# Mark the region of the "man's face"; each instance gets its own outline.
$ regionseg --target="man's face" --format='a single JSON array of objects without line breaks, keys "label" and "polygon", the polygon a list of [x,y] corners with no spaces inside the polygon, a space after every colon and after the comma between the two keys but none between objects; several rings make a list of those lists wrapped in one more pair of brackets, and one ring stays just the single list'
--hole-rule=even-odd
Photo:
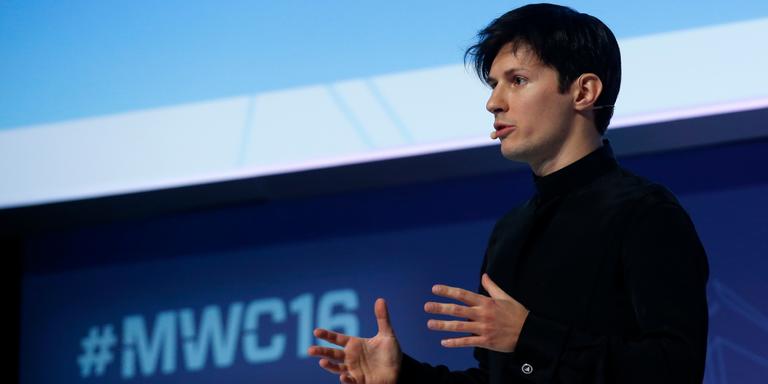
[{"label": "man's face", "polygon": [[533,166],[538,166],[555,158],[563,149],[563,145],[568,137],[574,114],[570,91],[559,93],[558,74],[556,70],[541,63],[538,57],[525,45],[520,45],[516,52],[512,52],[512,44],[507,44],[499,52],[492,63],[489,75],[489,83],[493,90],[485,108],[494,115],[496,132],[501,142],[501,150],[504,157],[511,160],[526,162]]}]

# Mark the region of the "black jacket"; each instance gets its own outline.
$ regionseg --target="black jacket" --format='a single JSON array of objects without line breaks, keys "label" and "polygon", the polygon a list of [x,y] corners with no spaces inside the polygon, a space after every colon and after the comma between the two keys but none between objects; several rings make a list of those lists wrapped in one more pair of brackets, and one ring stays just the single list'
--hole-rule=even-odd
[{"label": "black jacket", "polygon": [[491,234],[482,268],[507,293],[531,311],[524,325],[515,352],[501,353],[475,348],[479,366],[465,371],[451,371],[445,366],[429,366],[404,355],[399,382],[408,383],[701,383],[704,371],[708,316],[705,290],[708,277],[708,265],[705,252],[688,215],[669,191],[621,168],[615,160],[608,140],[604,140],[603,146],[575,163],[544,177],[533,176],[537,191],[534,197],[499,220]]}]

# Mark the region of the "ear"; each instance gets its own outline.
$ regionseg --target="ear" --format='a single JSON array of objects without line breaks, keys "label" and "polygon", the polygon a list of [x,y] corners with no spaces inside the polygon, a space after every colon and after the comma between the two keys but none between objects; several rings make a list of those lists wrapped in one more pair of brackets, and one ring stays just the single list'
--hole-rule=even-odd
[{"label": "ear", "polygon": [[578,111],[583,111],[590,110],[594,105],[602,91],[602,82],[598,76],[592,73],[584,73],[572,83],[571,89],[574,102],[574,108]]}]

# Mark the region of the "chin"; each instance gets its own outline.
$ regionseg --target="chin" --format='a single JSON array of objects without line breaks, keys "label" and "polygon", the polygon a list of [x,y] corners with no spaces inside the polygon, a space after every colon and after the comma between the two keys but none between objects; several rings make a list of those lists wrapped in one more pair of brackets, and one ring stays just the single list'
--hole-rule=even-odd
[{"label": "chin", "polygon": [[512,143],[504,143],[502,140],[501,147],[501,153],[503,157],[507,159],[512,161],[523,162],[527,162],[527,151],[526,151],[518,146],[514,146],[510,145]]}]

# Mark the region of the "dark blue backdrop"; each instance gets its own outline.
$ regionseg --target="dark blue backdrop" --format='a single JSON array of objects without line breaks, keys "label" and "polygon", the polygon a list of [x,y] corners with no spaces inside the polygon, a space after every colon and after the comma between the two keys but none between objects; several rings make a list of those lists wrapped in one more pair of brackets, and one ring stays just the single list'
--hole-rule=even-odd
[{"label": "dark blue backdrop", "polygon": [[[25,247],[22,307],[21,376],[22,383],[229,382],[339,382],[302,354],[310,330],[319,323],[370,336],[376,331],[372,310],[376,296],[388,299],[393,323],[405,351],[417,358],[458,369],[473,366],[471,350],[446,350],[439,346],[440,334],[427,330],[422,304],[431,298],[430,286],[438,282],[475,289],[485,243],[495,219],[532,193],[529,171],[518,171],[374,190],[246,205],[55,232],[28,238]],[[631,157],[620,160],[625,167],[671,188],[689,211],[708,252],[711,271],[709,290],[711,323],[706,383],[759,383],[768,375],[768,278],[768,172],[765,168],[768,141],[763,140]]]}]

